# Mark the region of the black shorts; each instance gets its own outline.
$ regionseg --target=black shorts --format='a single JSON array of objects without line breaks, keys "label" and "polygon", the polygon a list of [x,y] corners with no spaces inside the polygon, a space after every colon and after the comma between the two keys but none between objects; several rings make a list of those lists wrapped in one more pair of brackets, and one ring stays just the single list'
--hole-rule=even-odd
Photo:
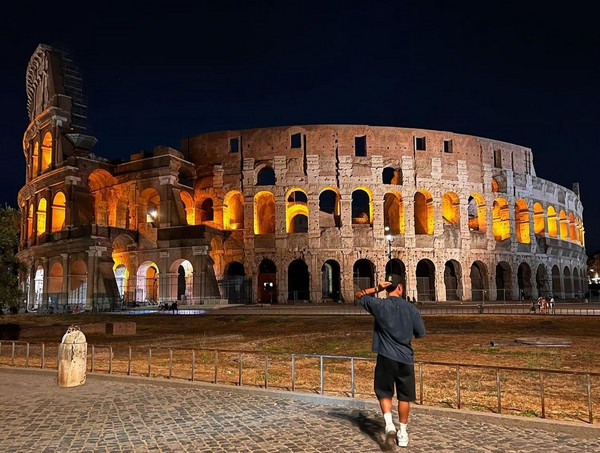
[{"label": "black shorts", "polygon": [[374,375],[374,389],[375,393],[378,398],[392,398],[394,395],[394,385],[396,390],[397,398],[400,401],[412,401],[416,400],[415,382],[414,365],[402,363],[378,354]]}]

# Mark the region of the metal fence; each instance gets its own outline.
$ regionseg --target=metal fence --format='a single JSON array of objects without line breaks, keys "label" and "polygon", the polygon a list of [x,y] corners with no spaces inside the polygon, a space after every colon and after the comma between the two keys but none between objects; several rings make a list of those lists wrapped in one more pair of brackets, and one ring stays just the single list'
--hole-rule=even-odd
[{"label": "metal fence", "polygon": [[[372,376],[375,359],[371,358],[333,355],[270,353],[252,351],[218,349],[142,348],[89,345],[87,367],[90,372],[209,382],[241,386],[245,385],[346,396],[352,398],[357,396],[372,397]],[[419,404],[450,406],[459,409],[475,409],[498,413],[510,413],[545,418],[549,415],[592,423],[599,418],[600,394],[594,391],[600,382],[600,373],[582,371],[496,366],[427,361],[415,363]],[[0,345],[0,365],[54,369],[58,366],[58,345],[35,344],[3,341]]]}]

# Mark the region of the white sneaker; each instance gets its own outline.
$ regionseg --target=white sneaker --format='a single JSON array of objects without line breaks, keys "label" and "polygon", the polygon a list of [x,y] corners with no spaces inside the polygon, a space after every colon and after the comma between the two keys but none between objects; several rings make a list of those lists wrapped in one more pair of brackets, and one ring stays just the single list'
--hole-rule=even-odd
[{"label": "white sneaker", "polygon": [[407,433],[407,432],[402,433],[399,431],[397,432],[396,441],[397,445],[401,447],[407,447],[407,446],[409,442],[409,437]]},{"label": "white sneaker", "polygon": [[395,428],[391,428],[388,430],[386,430],[386,434],[383,449],[385,451],[389,451],[393,449],[396,443],[397,443],[396,438],[397,433]]}]

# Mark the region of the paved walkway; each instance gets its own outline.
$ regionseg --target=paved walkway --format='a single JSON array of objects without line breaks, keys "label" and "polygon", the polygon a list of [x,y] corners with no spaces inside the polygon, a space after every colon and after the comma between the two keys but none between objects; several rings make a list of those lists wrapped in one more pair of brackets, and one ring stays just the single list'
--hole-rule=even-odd
[{"label": "paved walkway", "polygon": [[[49,371],[0,368],[0,451],[5,452],[305,452],[380,452],[383,438],[381,417],[374,403],[263,390],[134,378],[88,375],[88,381],[84,386],[66,389],[56,387],[56,373]],[[396,451],[431,452],[579,452],[600,451],[600,430],[581,424],[553,423],[508,417],[476,415],[433,409],[415,408],[409,427],[411,442],[407,450],[396,447]]]}]

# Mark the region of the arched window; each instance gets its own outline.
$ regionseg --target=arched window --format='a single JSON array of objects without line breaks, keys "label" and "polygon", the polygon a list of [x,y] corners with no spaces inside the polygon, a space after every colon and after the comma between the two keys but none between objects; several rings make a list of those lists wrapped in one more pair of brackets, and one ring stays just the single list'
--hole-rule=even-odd
[{"label": "arched window", "polygon": [[306,193],[300,189],[293,189],[288,192],[286,199],[286,232],[291,233],[306,233],[308,230],[308,205]]},{"label": "arched window", "polygon": [[37,176],[39,167],[39,143],[35,142],[32,154],[31,169],[31,173],[32,177],[33,177]]},{"label": "arched window", "polygon": [[458,226],[459,222],[459,198],[454,192],[448,192],[443,195],[442,200],[442,212],[443,220],[444,224]]},{"label": "arched window", "polygon": [[238,191],[231,191],[225,196],[223,210],[224,228],[229,230],[244,229],[244,196]]},{"label": "arched window", "polygon": [[63,229],[65,225],[65,196],[63,192],[58,192],[55,196],[53,200],[52,207],[52,222],[51,231],[55,232],[59,231]]},{"label": "arched window", "polygon": [[542,206],[539,202],[535,202],[533,206],[534,230],[534,234],[537,235],[544,236],[545,232],[545,227],[544,210]]},{"label": "arched window", "polygon": [[275,197],[271,192],[265,191],[261,191],[256,194],[254,198],[254,234],[270,234],[275,233]]},{"label": "arched window", "polygon": [[518,199],[515,203],[515,231],[518,243],[530,243],[529,213],[527,203],[522,199]]},{"label": "arched window", "polygon": [[567,239],[569,238],[568,229],[568,224],[566,214],[564,210],[561,210],[559,214],[560,237],[560,239]]},{"label": "arched window", "polygon": [[159,222],[160,216],[160,196],[157,190],[153,188],[148,188],[143,190],[140,194],[140,198],[143,218],[147,224],[154,224],[155,222]]},{"label": "arched window", "polygon": [[500,197],[495,199],[492,210],[493,224],[493,233],[496,240],[501,241],[510,238],[510,216],[508,203],[506,199]]},{"label": "arched window", "polygon": [[200,208],[200,223],[210,222],[214,221],[214,215],[213,202],[212,198],[207,198],[202,201]]},{"label": "arched window", "polygon": [[45,197],[39,200],[37,212],[37,236],[43,235],[46,231],[47,204]]},{"label": "arched window", "polygon": [[477,193],[474,193],[469,197],[467,209],[469,230],[474,231],[485,232],[487,224],[485,200],[481,194]]},{"label": "arched window", "polygon": [[549,236],[555,238],[557,237],[557,219],[556,212],[553,206],[548,206],[547,211],[548,233]]},{"label": "arched window", "polygon": [[399,168],[385,167],[382,172],[382,180],[383,184],[400,185],[404,184],[403,183],[402,170]]},{"label": "arched window", "polygon": [[389,234],[395,235],[404,234],[404,209],[402,197],[399,193],[389,192],[384,195],[384,227],[389,228]]},{"label": "arched window", "polygon": [[259,171],[257,177],[257,181],[256,185],[260,186],[267,185],[275,185],[276,180],[275,175],[273,168],[266,166]]},{"label": "arched window", "polygon": [[575,220],[574,216],[572,212],[570,212],[568,217],[569,225],[569,238],[570,240],[575,242],[577,240],[576,231]]},{"label": "arched window", "polygon": [[49,168],[51,164],[52,160],[52,143],[53,141],[51,132],[46,132],[43,139],[42,144],[41,167],[41,172]]},{"label": "arched window", "polygon": [[186,221],[187,225],[195,225],[195,207],[193,197],[187,192],[181,190],[180,195],[181,199],[184,205],[186,217]]},{"label": "arched window", "polygon": [[341,227],[341,216],[340,197],[338,191],[332,188],[327,188],[322,190],[319,196],[319,223],[320,227]]},{"label": "arched window", "polygon": [[352,224],[363,224],[372,225],[372,199],[368,190],[364,188],[358,188],[352,192]]},{"label": "arched window", "polygon": [[27,223],[27,237],[32,239],[33,235],[33,231],[34,211],[34,207],[32,202],[29,206],[28,212]]},{"label": "arched window", "polygon": [[414,210],[415,230],[415,234],[420,235],[432,235],[434,231],[433,200],[431,194],[426,190],[418,190],[414,196]]}]

